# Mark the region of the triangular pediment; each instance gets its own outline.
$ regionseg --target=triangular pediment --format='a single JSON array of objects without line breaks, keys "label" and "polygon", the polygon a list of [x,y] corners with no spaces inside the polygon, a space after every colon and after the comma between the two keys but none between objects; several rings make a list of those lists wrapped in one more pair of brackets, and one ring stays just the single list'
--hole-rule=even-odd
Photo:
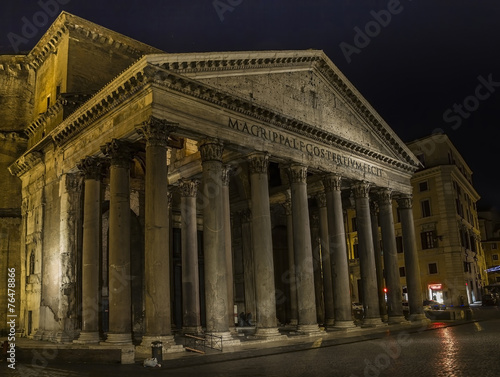
[{"label": "triangular pediment", "polygon": [[275,113],[322,130],[334,136],[342,145],[344,140],[355,153],[363,150],[365,155],[377,154],[415,167],[419,166],[419,162],[407,147],[394,132],[321,50],[296,51],[238,52],[148,55],[148,62],[249,102],[257,106],[265,107]]}]

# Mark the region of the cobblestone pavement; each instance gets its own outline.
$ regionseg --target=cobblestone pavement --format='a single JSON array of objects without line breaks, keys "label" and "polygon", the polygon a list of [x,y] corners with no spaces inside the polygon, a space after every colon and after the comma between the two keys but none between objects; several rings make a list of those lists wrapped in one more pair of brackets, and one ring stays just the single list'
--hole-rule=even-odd
[{"label": "cobblestone pavement", "polygon": [[359,341],[340,345],[321,347],[321,341],[316,341],[311,349],[265,356],[249,357],[244,359],[209,363],[201,365],[170,368],[147,369],[137,365],[121,365],[71,364],[59,365],[49,364],[46,368],[18,365],[16,371],[7,370],[5,362],[0,364],[1,376],[68,376],[160,376],[253,376],[331,376],[335,377],[386,376],[426,376],[447,377],[452,376],[483,377],[500,375],[500,311],[498,307],[476,309],[480,315],[476,315],[477,321],[463,324],[453,324],[435,323],[432,330],[417,329],[410,332],[388,333],[379,339]]}]

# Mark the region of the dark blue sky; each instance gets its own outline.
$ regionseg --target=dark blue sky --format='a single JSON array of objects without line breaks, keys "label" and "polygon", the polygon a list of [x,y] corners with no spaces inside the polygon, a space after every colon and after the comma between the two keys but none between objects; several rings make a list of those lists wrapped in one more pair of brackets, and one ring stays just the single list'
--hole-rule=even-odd
[{"label": "dark blue sky", "polygon": [[[56,4],[59,11],[64,10],[169,52],[282,49],[322,49],[405,142],[428,135],[440,129],[446,132],[473,170],[476,189],[483,198],[479,204],[500,206],[497,187],[500,183],[500,164],[495,153],[500,147],[500,0],[311,0],[182,0],[175,1],[81,0],[3,0],[0,6],[0,53],[14,53],[14,47],[7,37],[11,32],[22,37],[23,17],[31,21],[36,13],[44,10],[40,4]],[[45,24],[43,17],[39,18],[40,27],[36,34],[17,46],[21,50],[30,50],[56,16],[49,15]],[[358,29],[368,34],[367,39],[359,36]],[[352,54],[342,52],[341,45]]]}]

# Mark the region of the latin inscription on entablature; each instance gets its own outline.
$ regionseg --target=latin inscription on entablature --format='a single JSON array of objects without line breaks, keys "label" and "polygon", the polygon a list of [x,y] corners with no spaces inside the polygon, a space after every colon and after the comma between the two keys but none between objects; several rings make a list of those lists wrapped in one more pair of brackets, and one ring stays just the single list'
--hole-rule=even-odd
[{"label": "latin inscription on entablature", "polygon": [[352,170],[380,177],[383,175],[383,170],[373,165],[362,162],[356,159],[331,150],[327,147],[304,140],[295,136],[291,136],[268,128],[261,125],[251,124],[233,119],[228,118],[228,127],[233,130],[238,131],[247,135],[296,150],[313,157],[319,158],[333,163],[339,166]]}]

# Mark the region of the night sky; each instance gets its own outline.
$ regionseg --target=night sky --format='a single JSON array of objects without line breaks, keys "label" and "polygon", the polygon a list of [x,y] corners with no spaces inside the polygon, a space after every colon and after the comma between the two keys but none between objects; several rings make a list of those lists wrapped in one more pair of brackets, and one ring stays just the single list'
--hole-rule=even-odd
[{"label": "night sky", "polygon": [[[2,0],[0,7],[0,53],[7,54],[31,49],[57,16],[51,9],[64,10],[168,52],[187,52],[257,50],[322,49],[405,142],[442,130],[448,135],[474,172],[474,185],[481,196],[480,207],[495,206],[500,209],[500,196],[496,194],[500,179],[500,159],[495,155],[500,146],[500,0],[336,0],[324,1],[272,0],[186,0],[180,1],[80,0]],[[10,43],[9,32],[23,38],[23,17],[32,22],[36,12],[45,12],[47,21],[39,14],[37,32],[22,42]],[[52,4],[48,11],[43,11],[43,3]]]}]

